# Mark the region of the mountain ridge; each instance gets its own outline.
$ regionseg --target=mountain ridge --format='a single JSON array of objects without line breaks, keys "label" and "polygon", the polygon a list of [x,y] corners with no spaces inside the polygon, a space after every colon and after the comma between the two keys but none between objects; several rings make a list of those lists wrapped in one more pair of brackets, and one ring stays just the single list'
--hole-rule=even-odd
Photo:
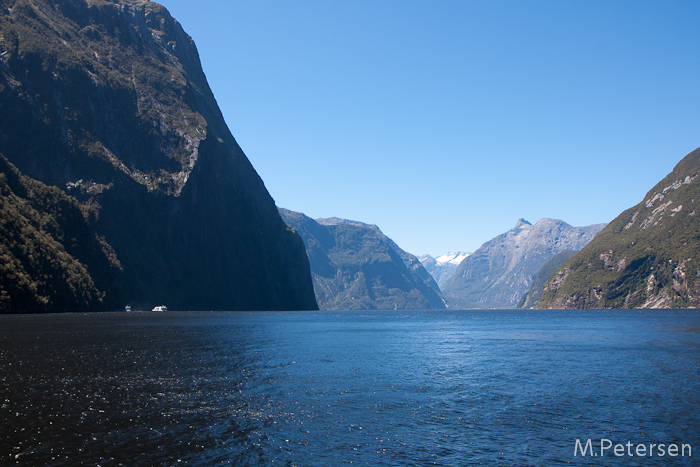
[{"label": "mountain ridge", "polygon": [[638,204],[624,211],[603,230],[598,237],[562,266],[547,282],[538,308],[680,308],[700,306],[700,224],[697,219],[700,212],[700,147],[684,157],[669,174],[654,186]]},{"label": "mountain ridge", "polygon": [[316,309],[309,266],[301,239],[284,224],[268,191],[228,129],[204,74],[194,42],[163,6],[147,1],[5,0],[0,17],[0,152],[26,177],[59,188],[95,212],[90,225],[114,251],[122,267],[123,288],[110,290],[106,310],[130,304],[147,309],[166,300],[171,309]]},{"label": "mountain ridge", "polygon": [[445,305],[438,286],[416,257],[404,251],[392,240],[382,233],[377,225],[336,218],[314,220],[303,214],[280,208],[280,212],[287,223],[299,233],[304,242],[309,259],[318,304],[321,309],[444,309]]},{"label": "mountain ridge", "polygon": [[603,228],[603,223],[585,227],[573,227],[561,220],[544,218],[533,224],[521,218],[512,229],[486,242],[472,254],[461,262],[451,279],[441,288],[446,299],[452,306],[464,308],[514,308],[529,288],[537,273],[554,255],[563,251],[580,249],[587,243]]}]

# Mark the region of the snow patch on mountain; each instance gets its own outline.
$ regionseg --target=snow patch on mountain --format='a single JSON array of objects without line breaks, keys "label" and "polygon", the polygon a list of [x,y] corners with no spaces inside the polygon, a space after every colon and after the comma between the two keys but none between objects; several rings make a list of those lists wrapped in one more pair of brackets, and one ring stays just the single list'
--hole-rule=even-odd
[{"label": "snow patch on mountain", "polygon": [[450,252],[435,258],[429,255],[424,255],[419,258],[425,269],[433,276],[439,287],[448,282],[456,270],[460,263],[470,255],[470,253],[458,252]]},{"label": "snow patch on mountain", "polygon": [[436,262],[440,265],[448,265],[446,264],[457,266],[467,257],[471,254],[470,253],[456,252],[450,252],[435,258]]}]

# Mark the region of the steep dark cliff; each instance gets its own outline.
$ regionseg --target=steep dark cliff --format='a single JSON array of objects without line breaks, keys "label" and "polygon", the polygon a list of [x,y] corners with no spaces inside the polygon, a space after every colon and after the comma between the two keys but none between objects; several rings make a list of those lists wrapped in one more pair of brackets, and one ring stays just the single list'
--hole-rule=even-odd
[{"label": "steep dark cliff", "polygon": [[130,303],[137,307],[150,307],[161,302],[178,309],[316,309],[309,267],[301,239],[285,225],[263,184],[227,128],[204,75],[194,43],[162,5],[140,0],[4,0],[0,9],[0,151],[24,176],[58,187],[91,211],[90,227],[114,253],[123,270],[118,281],[103,284],[104,310]]},{"label": "steep dark cliff", "polygon": [[394,242],[383,234],[377,226],[335,218],[314,220],[300,213],[279,209],[287,223],[298,231],[304,241],[310,261],[316,295],[320,308],[325,309],[444,309],[445,305],[436,283],[415,256],[404,251]]},{"label": "steep dark cliff", "polygon": [[89,207],[80,206],[76,199],[54,187],[50,187],[21,175],[4,157],[0,156],[0,310],[27,310],[47,312],[64,310],[87,311],[98,309],[122,293],[121,266],[110,246],[92,229],[88,220],[92,214]]},{"label": "steep dark cliff", "polygon": [[651,190],[639,204],[622,213],[613,221],[590,243],[558,270],[546,283],[538,308],[673,308],[700,307],[700,185],[700,148],[683,158],[670,173]]}]

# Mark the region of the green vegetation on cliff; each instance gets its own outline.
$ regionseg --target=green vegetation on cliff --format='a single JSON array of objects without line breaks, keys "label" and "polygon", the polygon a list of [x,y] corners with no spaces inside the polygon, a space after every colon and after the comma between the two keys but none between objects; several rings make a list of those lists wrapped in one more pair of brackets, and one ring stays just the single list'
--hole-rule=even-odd
[{"label": "green vegetation on cliff", "polygon": [[86,311],[112,309],[116,306],[115,297],[119,295],[121,267],[111,247],[95,233],[88,219],[95,216],[91,208],[79,205],[76,199],[67,195],[56,187],[50,187],[21,175],[4,157],[0,155],[0,312],[15,311],[51,312],[66,311]]},{"label": "green vegetation on cliff", "polygon": [[597,237],[557,271],[547,282],[538,307],[543,308],[680,308],[700,306],[700,174],[700,149],[692,152],[677,164],[673,171],[654,187],[638,205],[624,212],[608,225]]},{"label": "green vegetation on cliff", "polygon": [[539,270],[528,291],[520,300],[517,305],[517,308],[533,308],[538,304],[542,294],[544,286],[553,273],[554,273],[567,261],[575,255],[578,251],[563,251],[565,252],[558,253]]},{"label": "green vegetation on cliff", "polygon": [[338,310],[369,309],[444,309],[445,305],[436,283],[416,257],[404,251],[394,242],[383,234],[377,226],[335,218],[314,220],[300,213],[279,209],[286,222],[300,234],[305,244],[310,263],[316,297],[320,308]]},{"label": "green vegetation on cliff", "polygon": [[[78,247],[63,254],[57,246],[38,242],[45,230],[29,222],[38,233],[19,237],[12,257],[14,274],[0,280],[37,291],[37,303],[8,304],[9,309],[39,311],[70,308],[69,294],[86,298],[75,301],[75,309],[104,309],[108,303],[131,304],[140,309],[164,303],[172,309],[263,310],[316,308],[309,266],[301,239],[284,224],[269,193],[228,129],[203,73],[195,44],[165,8],[153,2],[138,0],[1,0],[0,5],[0,152],[25,176],[49,186],[52,193],[91,210],[90,222],[75,220],[93,233],[76,239]],[[95,251],[94,238],[120,268],[116,278],[81,257],[78,251]],[[32,204],[36,216],[51,218],[64,204]],[[37,247],[51,259],[56,276],[50,279],[46,267],[35,269]],[[67,291],[57,288],[63,276],[70,277]],[[88,274],[78,273],[81,263]]]}]

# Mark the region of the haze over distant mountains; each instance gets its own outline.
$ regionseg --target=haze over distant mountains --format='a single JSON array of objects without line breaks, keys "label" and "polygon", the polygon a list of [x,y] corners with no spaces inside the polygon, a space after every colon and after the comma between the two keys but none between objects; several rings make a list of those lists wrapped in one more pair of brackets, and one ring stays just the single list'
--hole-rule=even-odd
[{"label": "haze over distant mountains", "polygon": [[558,253],[571,250],[579,250],[589,242],[605,225],[601,224],[584,227],[573,227],[563,221],[554,219],[542,219],[533,225],[521,218],[513,229],[487,242],[461,262],[453,275],[441,289],[450,306],[462,308],[514,308],[527,291],[541,268]]},{"label": "haze over distant mountains", "polygon": [[0,292],[0,312],[109,311],[130,304],[143,309],[165,302],[171,309],[244,310],[317,309],[317,300],[323,309],[428,308],[481,308],[546,307],[563,308],[700,307],[700,209],[700,149],[692,152],[636,206],[628,210],[607,226],[573,227],[560,220],[542,219],[533,225],[521,218],[513,229],[483,244],[477,251],[417,259],[384,235],[377,226],[335,218],[313,220],[300,213],[279,210],[227,127],[204,75],[194,42],[162,6],[144,0],[6,0],[0,10]]},{"label": "haze over distant mountains", "polygon": [[465,258],[469,256],[469,253],[457,252],[450,252],[435,258],[427,254],[419,257],[419,259],[425,268],[435,279],[439,287],[443,287],[453,275],[459,265]]},{"label": "haze over distant mountains", "polygon": [[317,301],[321,309],[444,309],[445,305],[437,285],[430,274],[426,271],[416,257],[404,251],[390,239],[384,235],[376,225],[336,218],[314,220],[301,213],[280,209],[281,214],[285,221],[301,235],[309,258]]},{"label": "haze over distant mountains", "polygon": [[623,212],[580,252],[564,264],[547,282],[538,306],[542,308],[677,308],[700,307],[700,149],[696,149],[680,161],[673,170],[650,191],[639,204]]},{"label": "haze over distant mountains", "polygon": [[588,242],[603,228],[603,224],[586,227],[572,227],[561,220],[543,219],[533,225],[520,218],[515,228],[485,243],[474,253],[448,253],[435,258],[425,254],[419,261],[382,233],[377,226],[336,218],[314,220],[300,213],[280,209],[283,219],[302,236],[310,262],[316,296],[320,309],[384,309],[439,308],[512,308],[525,305],[531,307],[540,298],[538,293],[527,294],[533,282],[542,285],[554,270]]}]

